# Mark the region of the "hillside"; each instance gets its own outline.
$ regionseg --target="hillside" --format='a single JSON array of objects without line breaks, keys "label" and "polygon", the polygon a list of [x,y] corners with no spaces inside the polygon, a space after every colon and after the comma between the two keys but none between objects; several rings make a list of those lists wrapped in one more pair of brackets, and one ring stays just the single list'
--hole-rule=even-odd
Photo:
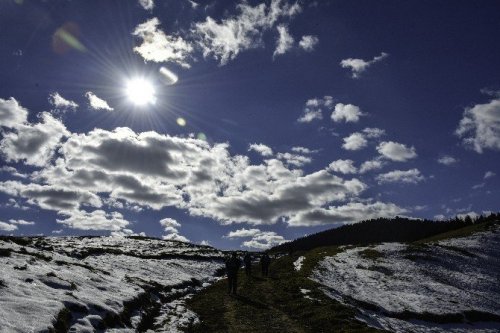
[{"label": "hillside", "polygon": [[197,321],[196,316],[184,306],[185,298],[215,280],[222,267],[221,252],[210,247],[193,245],[181,242],[142,238],[83,237],[44,237],[24,238],[0,237],[0,264],[2,271],[0,278],[0,332],[92,332],[98,330],[109,332],[144,332],[152,328],[157,332],[175,332],[178,328],[188,326]]},{"label": "hillside", "polygon": [[362,247],[348,248],[334,256],[327,256],[314,269],[311,278],[325,287],[324,291],[327,295],[343,304],[351,306],[358,310],[357,318],[371,326],[395,332],[413,332],[417,333],[438,332],[498,332],[500,328],[500,287],[497,280],[500,275],[500,226],[494,225],[487,230],[466,237],[446,239],[434,242],[417,244],[385,243],[370,247]]},{"label": "hillside", "polygon": [[373,243],[388,242],[411,242],[459,229],[476,224],[491,223],[500,220],[500,214],[491,214],[486,217],[481,216],[474,221],[470,218],[461,219],[457,218],[444,221],[420,220],[398,217],[390,219],[382,218],[369,220],[328,230],[307,236],[273,247],[270,252],[277,253],[281,252],[286,253],[290,253],[296,251],[305,251],[322,246],[343,245],[365,245]]}]

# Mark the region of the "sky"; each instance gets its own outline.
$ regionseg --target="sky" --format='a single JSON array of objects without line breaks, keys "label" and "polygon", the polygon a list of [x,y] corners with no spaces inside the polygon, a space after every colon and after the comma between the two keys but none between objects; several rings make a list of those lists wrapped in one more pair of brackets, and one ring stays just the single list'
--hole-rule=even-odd
[{"label": "sky", "polygon": [[474,216],[499,211],[500,185],[500,2],[492,1],[388,1],[213,1],[165,0],[95,1],[89,0],[55,1],[0,0],[0,234],[61,236],[68,235],[141,235],[213,245],[220,248],[262,250],[298,237],[371,218],[401,216],[439,220],[467,214]]}]

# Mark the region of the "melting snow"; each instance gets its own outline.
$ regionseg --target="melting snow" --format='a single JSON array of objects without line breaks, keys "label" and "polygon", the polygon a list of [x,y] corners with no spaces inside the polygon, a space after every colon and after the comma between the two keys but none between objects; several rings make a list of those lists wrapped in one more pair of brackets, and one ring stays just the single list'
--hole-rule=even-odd
[{"label": "melting snow", "polygon": [[[160,308],[160,317],[155,319],[155,332],[174,332],[178,326],[196,322],[195,315],[182,306],[182,297],[197,290],[215,280],[214,273],[222,267],[220,252],[211,248],[179,242],[100,237],[96,238],[65,238],[37,238],[31,244],[24,247],[8,241],[0,240],[0,248],[12,250],[10,256],[0,256],[2,271],[0,275],[0,332],[31,332],[46,331],[53,326],[62,309],[67,309],[71,315],[70,332],[94,332],[104,326],[104,320],[119,322],[116,327],[108,327],[107,332],[121,333],[134,332],[144,314],[140,306],[141,302],[157,303]],[[161,317],[168,314],[168,321]],[[162,299],[171,300],[163,304]]]},{"label": "melting snow", "polygon": [[305,259],[305,257],[304,256],[300,256],[293,264],[296,271],[300,271],[302,267],[303,263],[303,262]]},{"label": "melting snow", "polygon": [[368,249],[380,252],[381,256],[375,259],[362,254],[369,248],[347,249],[333,257],[326,257],[313,272],[312,279],[326,286],[325,293],[329,296],[342,302],[355,306],[360,310],[359,319],[373,326],[396,332],[498,332],[500,328],[500,286],[497,281],[500,271],[500,227],[494,230],[476,234],[468,237],[441,241],[428,245],[408,245],[396,243],[386,243]]}]

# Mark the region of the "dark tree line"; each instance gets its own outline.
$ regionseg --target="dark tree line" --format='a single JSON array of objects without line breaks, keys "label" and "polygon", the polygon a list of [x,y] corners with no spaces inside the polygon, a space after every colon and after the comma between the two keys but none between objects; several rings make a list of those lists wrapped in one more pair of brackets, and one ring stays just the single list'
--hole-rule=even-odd
[{"label": "dark tree line", "polygon": [[493,213],[488,216],[480,216],[474,219],[468,216],[462,219],[458,217],[444,221],[422,220],[409,219],[401,217],[389,218],[382,218],[367,220],[358,223],[327,230],[291,241],[272,248],[270,252],[285,252],[304,251],[323,246],[340,245],[363,245],[382,242],[412,242],[439,234],[475,224],[486,223],[499,223],[500,219],[500,213],[495,214]]}]

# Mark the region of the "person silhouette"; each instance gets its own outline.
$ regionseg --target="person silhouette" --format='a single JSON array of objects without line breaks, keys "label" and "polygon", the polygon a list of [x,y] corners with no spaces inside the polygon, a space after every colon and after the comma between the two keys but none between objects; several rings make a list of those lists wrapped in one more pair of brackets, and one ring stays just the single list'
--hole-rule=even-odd
[{"label": "person silhouette", "polygon": [[262,272],[262,276],[267,277],[268,275],[270,262],[271,260],[267,253],[264,253],[262,256],[260,261],[261,265]]},{"label": "person silhouette", "polygon": [[243,259],[243,261],[245,265],[245,272],[247,276],[251,276],[252,260],[252,256],[249,254],[251,253],[246,253]]},{"label": "person silhouette", "polygon": [[241,261],[237,256],[236,252],[232,252],[231,257],[226,260],[225,264],[226,268],[226,272],[228,280],[228,294],[236,294],[237,292],[237,279],[238,271],[241,266]]}]

